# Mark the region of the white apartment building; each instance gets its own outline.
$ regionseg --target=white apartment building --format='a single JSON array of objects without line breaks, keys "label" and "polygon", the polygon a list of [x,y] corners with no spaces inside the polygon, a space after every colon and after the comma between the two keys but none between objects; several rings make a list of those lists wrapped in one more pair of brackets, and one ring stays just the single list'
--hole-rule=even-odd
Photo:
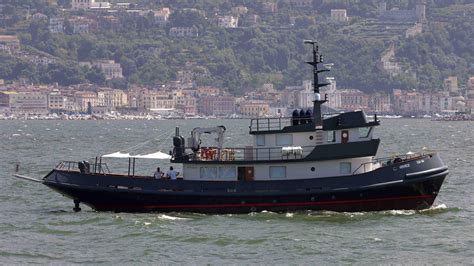
[{"label": "white apartment building", "polygon": [[18,114],[41,115],[48,113],[48,102],[47,95],[42,93],[20,92],[15,92],[8,95],[9,97],[9,106],[12,113]]},{"label": "white apartment building", "polygon": [[99,60],[95,62],[94,61],[93,65],[101,69],[104,74],[106,79],[121,78],[123,77],[122,73],[122,69],[120,64],[115,62],[114,60]]},{"label": "white apartment building", "polygon": [[96,9],[107,9],[111,8],[111,4],[108,2],[97,2],[94,0],[72,0],[71,2],[72,8],[73,10]]},{"label": "white apartment building", "polygon": [[218,17],[218,25],[219,27],[228,28],[237,28],[238,26],[238,17],[230,16],[220,16],[222,17]]},{"label": "white apartment building", "polygon": [[349,19],[347,15],[347,10],[345,9],[331,9],[331,20],[337,22],[347,22]]}]

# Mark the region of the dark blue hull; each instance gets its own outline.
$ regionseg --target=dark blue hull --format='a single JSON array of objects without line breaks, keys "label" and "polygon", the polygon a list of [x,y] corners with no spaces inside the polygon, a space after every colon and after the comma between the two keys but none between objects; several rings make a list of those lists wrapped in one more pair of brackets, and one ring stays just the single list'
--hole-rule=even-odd
[{"label": "dark blue hull", "polygon": [[374,211],[397,209],[425,209],[432,205],[448,172],[447,167],[443,165],[438,156],[434,155],[420,163],[415,160],[380,168],[367,173],[349,176],[276,181],[228,181],[224,182],[173,180],[157,180],[149,178],[114,175],[96,175],[54,170],[44,178],[44,184],[77,201],[88,205],[98,211],[135,212],[172,212],[170,211],[209,213],[245,213],[265,210],[277,212],[304,210],[324,210],[345,212]]}]

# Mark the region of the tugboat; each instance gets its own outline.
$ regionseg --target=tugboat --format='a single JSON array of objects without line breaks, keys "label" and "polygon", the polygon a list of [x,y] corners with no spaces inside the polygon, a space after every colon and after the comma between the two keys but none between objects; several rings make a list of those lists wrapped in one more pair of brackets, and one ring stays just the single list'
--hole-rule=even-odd
[{"label": "tugboat", "polygon": [[[85,162],[62,162],[41,180],[16,174],[17,177],[39,182],[72,199],[75,204],[74,211],[80,211],[80,202],[98,211],[133,212],[152,212],[246,213],[264,211],[282,212],[302,210],[323,210],[343,212],[378,211],[396,209],[423,209],[431,207],[449,171],[437,153],[423,153],[400,155],[389,158],[375,158],[381,140],[373,137],[375,127],[381,125],[375,114],[370,122],[362,110],[329,115],[322,114],[321,107],[327,100],[327,95],[321,99],[320,88],[330,84],[319,82],[319,74],[330,70],[317,68],[323,61],[315,41],[304,41],[312,47],[313,60],[308,62],[313,68],[314,105],[312,110],[294,110],[292,117],[254,119],[250,121],[249,133],[253,136],[253,145],[239,148],[223,146],[226,128],[222,126],[211,128],[195,128],[188,139],[180,135],[178,127],[173,138],[173,149],[170,155],[159,152],[153,154],[133,156],[129,154],[116,153],[98,157],[92,165]],[[135,175],[135,159],[161,159],[169,157],[171,163],[182,164],[182,174],[171,174],[172,179]],[[128,158],[129,165],[127,174],[110,173],[103,160],[108,157]],[[217,134],[217,144],[211,147],[201,146],[201,134]]]}]

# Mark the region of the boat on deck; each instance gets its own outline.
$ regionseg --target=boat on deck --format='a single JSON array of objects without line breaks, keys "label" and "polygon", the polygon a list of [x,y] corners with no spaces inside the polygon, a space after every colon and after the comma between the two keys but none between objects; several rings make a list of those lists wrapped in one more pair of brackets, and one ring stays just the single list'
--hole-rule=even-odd
[{"label": "boat on deck", "polygon": [[[62,162],[42,179],[38,180],[23,176],[18,177],[37,181],[72,199],[75,204],[74,210],[79,211],[81,202],[98,211],[133,212],[160,212],[243,213],[256,212],[265,210],[279,212],[303,210],[323,210],[347,212],[374,211],[397,209],[423,209],[431,207],[449,171],[437,153],[414,153],[383,158],[375,158],[381,140],[374,137],[375,128],[381,124],[375,115],[369,121],[363,111],[356,111],[329,115],[321,114],[321,106],[327,101],[327,97],[321,98],[319,89],[329,84],[319,82],[319,75],[329,69],[318,69],[318,65],[323,62],[315,41],[305,41],[312,46],[313,60],[308,63],[313,67],[314,81],[314,99],[313,110],[294,110],[292,117],[254,119],[250,121],[249,133],[253,139],[253,145],[244,147],[224,147],[226,127],[195,128],[187,138],[181,135],[177,127],[173,141],[173,149],[170,155],[159,153],[136,156],[120,153],[98,157],[92,165],[84,162]],[[152,176],[139,176],[135,174],[135,159],[169,159],[171,163],[181,165],[181,172],[176,179],[156,178]],[[128,158],[128,173],[111,173],[105,162],[106,157]],[[201,146],[202,134],[217,134],[216,144],[212,146]]]}]

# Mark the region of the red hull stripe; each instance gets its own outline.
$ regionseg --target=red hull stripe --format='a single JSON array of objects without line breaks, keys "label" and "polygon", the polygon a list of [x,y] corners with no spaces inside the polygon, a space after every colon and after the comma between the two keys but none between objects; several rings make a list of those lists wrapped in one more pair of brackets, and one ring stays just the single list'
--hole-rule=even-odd
[{"label": "red hull stripe", "polygon": [[349,200],[331,201],[309,202],[300,202],[278,203],[253,203],[231,204],[203,204],[171,205],[150,205],[140,206],[141,208],[152,209],[175,209],[208,208],[216,208],[249,207],[267,207],[300,206],[323,205],[350,204],[354,204],[369,203],[381,201],[407,200],[420,199],[428,199],[434,197],[431,195],[422,195],[418,196],[414,196],[396,197],[375,199],[357,200]]}]

